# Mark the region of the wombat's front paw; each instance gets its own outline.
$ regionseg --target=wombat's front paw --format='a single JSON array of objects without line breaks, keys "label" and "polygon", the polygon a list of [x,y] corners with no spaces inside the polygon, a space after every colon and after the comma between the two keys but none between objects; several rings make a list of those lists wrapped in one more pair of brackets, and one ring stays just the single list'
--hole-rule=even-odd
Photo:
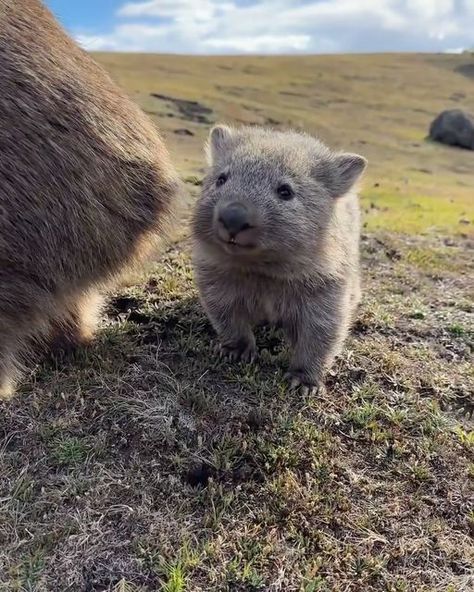
[{"label": "wombat's front paw", "polygon": [[254,361],[257,353],[256,347],[254,342],[250,342],[246,340],[242,340],[238,342],[230,344],[218,344],[217,349],[220,357],[228,359],[235,362],[240,361],[248,363]]},{"label": "wombat's front paw", "polygon": [[308,378],[302,371],[293,370],[288,372],[285,376],[286,380],[289,382],[289,387],[291,391],[298,391],[304,396],[314,396],[320,393],[322,386],[320,382],[316,382]]}]

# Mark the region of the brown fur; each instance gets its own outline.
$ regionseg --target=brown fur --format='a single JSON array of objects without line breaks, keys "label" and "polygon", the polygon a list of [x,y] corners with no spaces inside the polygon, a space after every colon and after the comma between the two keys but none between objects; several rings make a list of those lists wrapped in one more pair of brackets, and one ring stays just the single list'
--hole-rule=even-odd
[{"label": "brown fur", "polygon": [[196,207],[193,225],[195,243],[194,265],[202,302],[220,338],[222,350],[233,358],[251,359],[255,353],[254,325],[265,320],[282,326],[292,346],[290,373],[293,387],[301,387],[307,391],[317,389],[334,358],[340,351],[360,296],[359,261],[359,206],[354,186],[366,166],[366,160],[357,155],[332,152],[320,142],[304,134],[253,128],[231,129],[220,125],[212,131],[209,144],[210,170],[204,181],[202,195]]},{"label": "brown fur", "polygon": [[8,396],[13,392],[19,365],[29,342],[51,334],[55,342],[72,345],[90,340],[94,330],[99,294],[127,266],[143,256],[154,238],[163,234],[179,189],[179,182],[163,143],[151,122],[114,84],[106,73],[66,35],[48,10],[37,0],[0,0],[0,396]]}]

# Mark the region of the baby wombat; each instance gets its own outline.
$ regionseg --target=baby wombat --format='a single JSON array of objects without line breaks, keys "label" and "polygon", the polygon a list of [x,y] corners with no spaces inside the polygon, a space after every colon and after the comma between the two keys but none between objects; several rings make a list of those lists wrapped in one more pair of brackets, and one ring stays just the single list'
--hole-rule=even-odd
[{"label": "baby wombat", "polygon": [[274,131],[255,127],[236,129],[218,125],[211,131],[208,148],[210,170],[204,181],[202,193],[196,207],[193,221],[195,274],[203,305],[220,339],[222,352],[234,359],[251,360],[257,351],[252,326],[265,321],[283,327],[292,348],[289,376],[292,389],[301,388],[305,393],[316,392],[335,356],[339,353],[360,297],[359,274],[359,207],[355,186],[366,166],[366,160],[359,155],[333,152],[319,141],[303,133]]},{"label": "baby wombat", "polygon": [[64,33],[47,9],[37,0],[0,0],[0,397],[12,395],[20,365],[31,345],[41,340],[55,340],[56,344],[71,346],[91,339],[99,299],[97,290],[107,287],[123,268],[144,255],[152,237],[161,236],[179,188],[179,181],[163,144],[151,121],[112,82],[108,75]]}]

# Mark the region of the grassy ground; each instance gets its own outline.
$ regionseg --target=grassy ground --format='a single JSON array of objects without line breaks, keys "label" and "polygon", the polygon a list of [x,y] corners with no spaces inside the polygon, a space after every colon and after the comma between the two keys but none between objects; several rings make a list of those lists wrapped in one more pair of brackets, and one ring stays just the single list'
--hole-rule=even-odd
[{"label": "grassy ground", "polygon": [[[473,312],[473,154],[428,143],[425,138],[431,118],[446,105],[467,105],[474,81],[456,71],[469,61],[465,56],[380,56],[301,58],[201,58],[101,55],[98,59],[160,125],[189,189],[189,208],[197,191],[203,164],[201,145],[212,120],[290,125],[318,132],[330,143],[367,155],[371,164],[362,199],[366,224],[362,241],[365,293],[358,320],[322,396],[308,400],[286,393],[282,379],[287,353],[279,334],[265,327],[258,334],[261,355],[255,366],[234,365],[214,359],[211,350],[214,335],[197,301],[190,268],[187,223],[178,229],[175,242],[146,274],[113,294],[95,345],[70,359],[45,362],[36,368],[14,401],[0,404],[0,591],[97,592],[321,591],[462,592],[474,589],[474,549]],[[198,100],[194,106],[174,99]]]}]

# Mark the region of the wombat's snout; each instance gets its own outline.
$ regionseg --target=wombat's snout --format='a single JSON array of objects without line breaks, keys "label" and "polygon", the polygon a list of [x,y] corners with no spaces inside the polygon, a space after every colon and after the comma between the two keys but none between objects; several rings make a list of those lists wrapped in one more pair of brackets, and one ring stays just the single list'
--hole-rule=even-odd
[{"label": "wombat's snout", "polygon": [[221,210],[218,215],[218,221],[229,234],[232,239],[240,232],[250,228],[248,209],[243,205],[239,203],[231,203]]},{"label": "wombat's snout", "polygon": [[251,248],[256,246],[258,230],[254,219],[255,215],[246,205],[239,202],[232,202],[219,207],[216,213],[216,229],[219,239],[223,242],[233,247],[238,247]]}]

